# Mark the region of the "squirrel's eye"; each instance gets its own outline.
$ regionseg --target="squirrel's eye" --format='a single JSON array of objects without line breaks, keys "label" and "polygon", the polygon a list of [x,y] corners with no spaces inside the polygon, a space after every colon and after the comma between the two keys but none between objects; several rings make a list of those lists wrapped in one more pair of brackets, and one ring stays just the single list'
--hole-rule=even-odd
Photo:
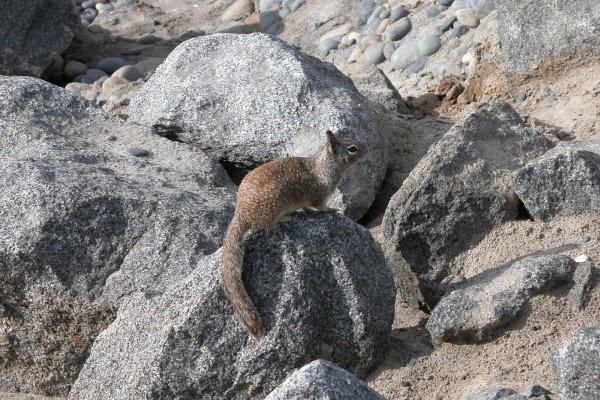
[{"label": "squirrel's eye", "polygon": [[357,151],[358,150],[356,146],[353,145],[348,147],[348,152],[350,155],[354,155]]}]

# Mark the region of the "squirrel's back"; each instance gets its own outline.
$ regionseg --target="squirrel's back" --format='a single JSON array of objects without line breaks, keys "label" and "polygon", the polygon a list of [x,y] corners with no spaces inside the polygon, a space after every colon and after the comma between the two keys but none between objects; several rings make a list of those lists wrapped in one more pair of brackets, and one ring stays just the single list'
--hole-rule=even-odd
[{"label": "squirrel's back", "polygon": [[319,183],[317,178],[313,172],[314,168],[310,158],[291,157],[291,158],[278,159],[262,165],[249,173],[239,186],[236,198],[236,214],[248,222],[251,230],[263,229],[272,225],[283,215],[305,207],[311,207],[314,199],[327,197],[329,193],[325,185]]}]

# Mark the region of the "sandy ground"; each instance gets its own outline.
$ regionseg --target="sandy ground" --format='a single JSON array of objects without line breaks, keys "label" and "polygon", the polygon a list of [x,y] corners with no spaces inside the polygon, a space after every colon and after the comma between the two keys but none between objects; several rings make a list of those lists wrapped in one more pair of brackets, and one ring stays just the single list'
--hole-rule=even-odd
[{"label": "sandy ground", "polygon": [[[566,297],[569,288],[565,287],[534,297],[523,314],[509,326],[498,332],[498,338],[482,345],[444,343],[436,349],[432,346],[428,333],[423,327],[428,315],[397,303],[390,350],[385,361],[367,380],[368,384],[389,399],[418,399],[455,400],[462,399],[479,388],[492,384],[519,389],[530,383],[540,384],[555,393],[555,388],[549,358],[549,349],[576,329],[600,322],[600,290],[596,284],[590,293],[584,309],[580,311],[572,311]],[[564,254],[574,257],[584,254],[594,261],[600,259],[600,215],[584,215],[570,218],[558,218],[546,223],[523,220],[508,222],[491,233],[475,247],[464,253],[455,260],[456,265],[461,267],[465,277],[469,278],[489,268],[501,265],[518,257],[539,252],[546,254]]]}]

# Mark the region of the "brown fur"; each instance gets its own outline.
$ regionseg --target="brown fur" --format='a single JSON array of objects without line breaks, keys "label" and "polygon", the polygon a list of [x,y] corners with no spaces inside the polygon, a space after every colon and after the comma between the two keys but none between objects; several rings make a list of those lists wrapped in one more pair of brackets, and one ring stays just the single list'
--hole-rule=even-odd
[{"label": "brown fur", "polygon": [[256,337],[262,336],[264,331],[260,317],[242,282],[242,272],[244,252],[244,245],[243,241],[245,233],[251,230],[264,229],[273,225],[284,215],[302,208],[314,208],[320,210],[328,210],[326,205],[329,198],[346,172],[360,160],[365,152],[364,146],[354,140],[347,138],[335,138],[331,132],[327,130],[327,141],[312,157],[293,157],[280,159],[269,162],[250,172],[242,181],[237,192],[235,213],[226,233],[223,244],[221,271],[221,281],[224,291],[234,310],[250,334]]}]

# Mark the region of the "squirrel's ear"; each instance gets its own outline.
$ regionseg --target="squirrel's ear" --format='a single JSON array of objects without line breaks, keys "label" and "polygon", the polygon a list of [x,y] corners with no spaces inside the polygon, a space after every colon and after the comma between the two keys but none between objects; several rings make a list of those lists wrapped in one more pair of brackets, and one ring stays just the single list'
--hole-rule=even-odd
[{"label": "squirrel's ear", "polygon": [[331,148],[335,148],[337,144],[337,141],[334,135],[331,131],[332,130],[327,130],[326,133],[328,142]]}]

